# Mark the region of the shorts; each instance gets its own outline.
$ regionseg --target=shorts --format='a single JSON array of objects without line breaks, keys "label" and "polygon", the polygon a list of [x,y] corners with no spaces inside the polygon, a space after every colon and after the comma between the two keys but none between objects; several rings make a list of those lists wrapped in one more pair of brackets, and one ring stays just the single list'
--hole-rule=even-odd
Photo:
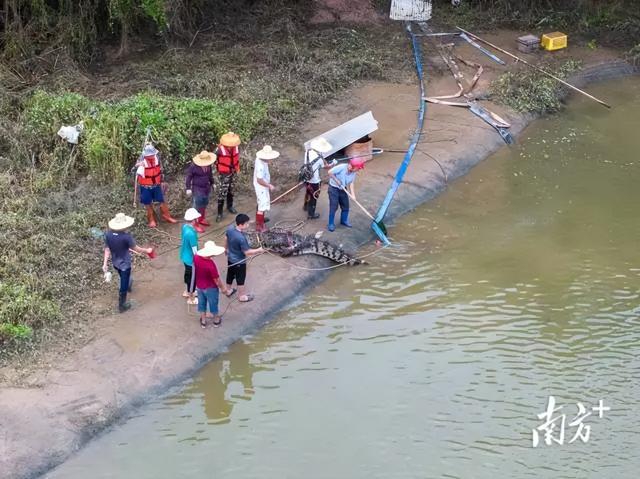
[{"label": "shorts", "polygon": [[218,288],[208,288],[204,290],[197,288],[198,298],[198,312],[205,313],[207,309],[207,304],[209,307],[209,311],[211,314],[218,315],[218,310],[219,292]]},{"label": "shorts", "polygon": [[207,196],[194,196],[193,200],[194,208],[199,210],[207,207],[209,202],[209,197]]},{"label": "shorts", "polygon": [[256,188],[256,194],[258,207],[258,211],[264,212],[270,210],[270,193],[268,188],[260,187],[260,189]]},{"label": "shorts", "polygon": [[246,262],[243,263],[231,265],[228,266],[226,278],[226,284],[231,285],[235,279],[237,286],[244,286],[246,278]]},{"label": "shorts", "polygon": [[140,202],[144,205],[149,205],[155,202],[160,203],[164,203],[164,198],[161,185],[155,185],[150,187],[144,186],[140,186]]}]

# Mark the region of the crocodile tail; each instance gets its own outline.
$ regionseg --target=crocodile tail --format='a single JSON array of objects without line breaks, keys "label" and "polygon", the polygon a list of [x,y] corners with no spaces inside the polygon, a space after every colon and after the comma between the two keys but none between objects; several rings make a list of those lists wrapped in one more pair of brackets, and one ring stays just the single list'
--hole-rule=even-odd
[{"label": "crocodile tail", "polygon": [[312,254],[325,257],[337,263],[352,265],[357,265],[363,263],[363,262],[347,253],[341,248],[329,242],[310,237],[298,248],[291,254],[297,255]]}]

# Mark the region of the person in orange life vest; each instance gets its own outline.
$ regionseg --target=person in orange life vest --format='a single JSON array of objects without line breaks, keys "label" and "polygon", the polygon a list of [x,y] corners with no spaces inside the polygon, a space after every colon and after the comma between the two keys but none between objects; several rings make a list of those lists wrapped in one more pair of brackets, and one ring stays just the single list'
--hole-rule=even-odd
[{"label": "person in orange life vest", "polygon": [[189,196],[193,194],[193,206],[201,214],[194,226],[195,230],[200,233],[204,232],[203,226],[210,226],[205,217],[210,194],[213,186],[213,165],[216,161],[216,155],[207,151],[203,151],[194,157],[192,162],[189,166],[186,175],[186,194]]},{"label": "person in orange life vest", "polygon": [[150,142],[144,148],[142,153],[137,163],[136,177],[140,190],[140,202],[145,205],[149,227],[155,228],[157,225],[153,208],[153,202],[160,203],[161,218],[170,223],[178,223],[175,219],[171,217],[167,206],[165,202],[163,190],[164,186],[164,177],[158,151]]},{"label": "person in orange life vest", "polygon": [[265,223],[268,220],[264,218],[265,212],[270,210],[270,192],[276,188],[271,183],[269,168],[269,161],[279,157],[280,153],[274,150],[269,145],[265,145],[262,149],[256,153],[256,159],[255,163],[253,183],[256,194],[257,202],[256,225],[256,232],[262,232],[266,230]]},{"label": "person in orange life vest", "polygon": [[224,204],[226,198],[228,211],[233,214],[238,213],[233,206],[233,188],[236,175],[240,171],[239,156],[239,146],[241,142],[240,137],[231,131],[221,136],[219,143],[215,151],[217,158],[217,165],[216,163],[218,186],[218,208],[216,222],[220,222],[223,218]]}]

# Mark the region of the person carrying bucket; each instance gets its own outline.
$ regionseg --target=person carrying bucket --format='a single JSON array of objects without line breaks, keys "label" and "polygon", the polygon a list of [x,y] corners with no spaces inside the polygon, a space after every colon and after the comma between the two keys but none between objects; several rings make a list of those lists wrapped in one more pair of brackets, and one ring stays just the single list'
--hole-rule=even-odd
[{"label": "person carrying bucket", "polygon": [[216,161],[216,154],[206,151],[202,151],[193,158],[192,162],[188,167],[185,179],[185,185],[187,197],[193,195],[193,207],[198,211],[200,215],[194,225],[195,230],[199,233],[206,231],[202,228],[210,225],[206,220],[206,210],[214,183],[213,174],[213,165]]},{"label": "person carrying bucket", "polygon": [[253,182],[257,200],[256,227],[256,232],[262,232],[266,230],[265,223],[265,213],[270,210],[270,192],[276,188],[270,182],[269,161],[278,158],[281,154],[277,151],[273,150],[271,146],[265,145],[261,150],[256,153]]},{"label": "person carrying bucket", "polygon": [[145,206],[147,214],[148,225],[151,229],[157,226],[153,205],[154,202],[159,203],[162,219],[169,223],[178,223],[170,214],[164,198],[164,190],[166,186],[164,182],[164,175],[159,156],[159,152],[151,143],[147,143],[144,147],[141,155],[136,165],[136,177],[138,185],[140,188],[140,202]]},{"label": "person carrying bucket", "polygon": [[218,200],[216,222],[220,222],[223,217],[225,198],[227,203],[227,210],[233,214],[237,214],[236,210],[233,206],[234,192],[233,190],[236,176],[240,169],[240,164],[239,160],[240,156],[239,150],[239,146],[241,142],[239,135],[232,132],[228,132],[221,136],[219,143],[215,151],[217,158],[217,164],[216,162],[218,188],[217,197]]},{"label": "person carrying bucket", "polygon": [[117,213],[115,217],[108,222],[109,229],[105,235],[105,244],[102,270],[106,273],[108,272],[108,261],[111,256],[113,266],[117,271],[120,277],[119,298],[118,306],[120,314],[126,311],[132,306],[127,301],[127,294],[131,291],[133,281],[131,275],[132,264],[131,251],[146,254],[153,258],[153,248],[144,248],[137,246],[133,237],[127,230],[134,224],[135,219],[122,213]]},{"label": "person carrying bucket", "polygon": [[[348,220],[349,212],[349,196],[355,199],[354,183],[356,176],[356,172],[364,168],[366,160],[359,157],[353,158],[347,164],[340,164],[331,168],[328,172],[329,178],[329,192],[328,190],[330,205],[328,223],[327,229],[332,232],[335,231],[335,215],[339,206],[341,210],[340,224],[349,228],[353,227]],[[345,190],[349,188],[349,193]]]},{"label": "person carrying bucket", "polygon": [[304,164],[305,174],[308,178],[305,182],[305,196],[303,208],[307,213],[307,220],[319,219],[320,215],[316,213],[316,206],[321,184],[320,169],[329,167],[322,154],[330,152],[333,146],[323,137],[319,137],[310,142],[310,147],[305,153],[305,157]]}]

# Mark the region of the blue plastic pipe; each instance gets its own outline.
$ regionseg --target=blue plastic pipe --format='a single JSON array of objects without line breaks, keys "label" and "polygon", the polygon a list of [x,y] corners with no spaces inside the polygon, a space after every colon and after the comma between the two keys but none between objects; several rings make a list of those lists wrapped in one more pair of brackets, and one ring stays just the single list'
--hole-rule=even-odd
[{"label": "blue plastic pipe", "polygon": [[417,74],[420,86],[420,103],[418,113],[417,127],[412,137],[410,145],[405,155],[402,163],[397,171],[393,182],[376,214],[375,220],[372,224],[372,228],[382,242],[386,245],[390,244],[389,240],[381,230],[378,224],[382,222],[394,196],[401,183],[412,158],[417,145],[420,140],[423,127],[426,110],[426,102],[421,99],[425,96],[424,78],[421,49],[418,38],[411,30],[411,25],[408,23],[406,27],[407,32],[411,38]]}]

